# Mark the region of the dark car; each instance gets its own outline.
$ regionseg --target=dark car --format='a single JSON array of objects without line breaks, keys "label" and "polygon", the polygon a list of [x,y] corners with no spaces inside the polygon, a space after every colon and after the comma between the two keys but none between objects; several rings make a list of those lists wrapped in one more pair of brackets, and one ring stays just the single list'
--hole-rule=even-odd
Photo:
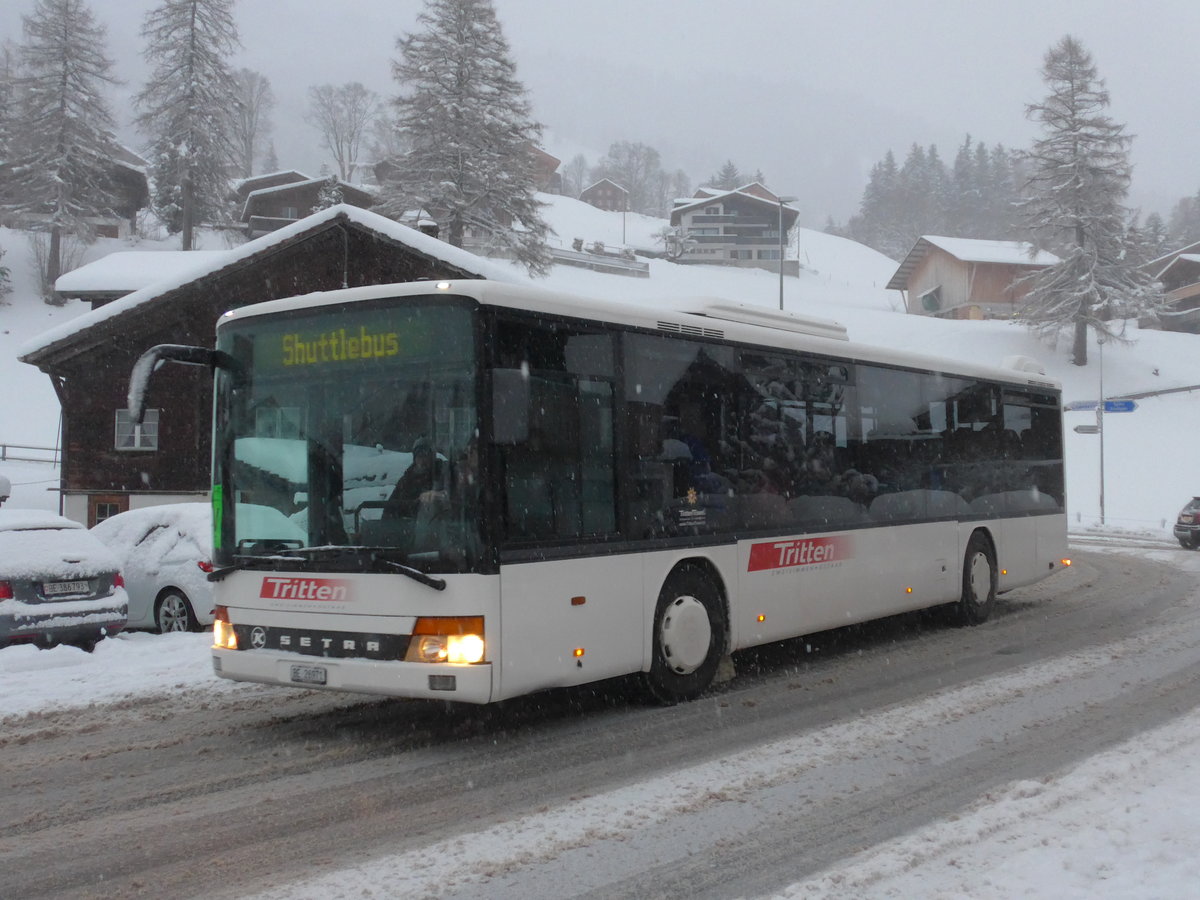
[{"label": "dark car", "polygon": [[0,646],[18,642],[43,644],[74,643],[89,649],[101,639],[120,632],[127,622],[127,597],[116,556],[77,522],[44,511],[0,509]]},{"label": "dark car", "polygon": [[1200,546],[1200,497],[1193,497],[1180,512],[1174,527],[1174,535],[1184,549],[1195,549]]}]

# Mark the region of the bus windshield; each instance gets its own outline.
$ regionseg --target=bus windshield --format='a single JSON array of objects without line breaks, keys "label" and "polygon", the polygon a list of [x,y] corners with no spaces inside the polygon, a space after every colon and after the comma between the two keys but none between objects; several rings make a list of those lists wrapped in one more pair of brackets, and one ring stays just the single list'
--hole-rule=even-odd
[{"label": "bus windshield", "polygon": [[426,296],[371,305],[327,306],[279,316],[234,320],[220,329],[217,346],[236,361],[229,371],[219,372],[214,450],[214,556],[220,566],[286,565],[371,570],[395,564],[427,573],[471,571],[480,558],[476,358],[473,313],[467,304]]}]

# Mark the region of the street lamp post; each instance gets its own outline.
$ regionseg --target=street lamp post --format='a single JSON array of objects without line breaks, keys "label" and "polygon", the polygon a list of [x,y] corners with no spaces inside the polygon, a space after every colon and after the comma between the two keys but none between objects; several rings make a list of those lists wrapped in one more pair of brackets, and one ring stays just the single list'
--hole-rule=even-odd
[{"label": "street lamp post", "polygon": [[1104,434],[1104,411],[1105,403],[1103,373],[1103,350],[1105,339],[1101,335],[1098,339],[1099,387],[1099,402],[1097,406],[1097,424],[1099,435],[1099,447],[1100,487],[1099,492],[1100,522],[1101,526],[1105,526],[1105,477]]},{"label": "street lamp post", "polygon": [[779,308],[782,312],[784,308],[784,269],[785,235],[783,224],[783,216],[784,204],[798,199],[797,197],[787,196],[781,196],[777,199],[779,203],[778,216],[779,246]]}]

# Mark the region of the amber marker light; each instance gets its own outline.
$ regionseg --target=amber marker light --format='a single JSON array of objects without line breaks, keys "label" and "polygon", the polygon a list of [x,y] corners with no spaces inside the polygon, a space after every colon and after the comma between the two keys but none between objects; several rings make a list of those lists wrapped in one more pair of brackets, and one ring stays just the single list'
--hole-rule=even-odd
[{"label": "amber marker light", "polygon": [[1000,572],[1001,575],[1005,575],[1005,577],[1008,573],[1007,569],[1001,569]]},{"label": "amber marker light", "polygon": [[1065,567],[1071,567],[1072,563],[1071,559],[1067,558],[1061,559],[1061,564]]},{"label": "amber marker light", "polygon": [[582,658],[585,654],[585,648],[574,648],[573,654],[575,658]]},{"label": "amber marker light", "polygon": [[905,592],[906,590],[906,594],[912,594],[913,592],[913,588],[911,587],[906,587]]},{"label": "amber marker light", "polygon": [[756,617],[757,621],[757,622],[761,623],[765,621],[765,615],[761,614],[760,614]]}]

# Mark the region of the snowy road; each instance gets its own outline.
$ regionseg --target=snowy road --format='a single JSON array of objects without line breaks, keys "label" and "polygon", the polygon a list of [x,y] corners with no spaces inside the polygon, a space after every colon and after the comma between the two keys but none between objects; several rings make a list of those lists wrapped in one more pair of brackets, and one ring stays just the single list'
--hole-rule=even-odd
[{"label": "snowy road", "polygon": [[1200,614],[1192,575],[1152,558],[1124,555],[1097,544],[1068,572],[1004,598],[992,623],[963,631],[908,617],[743,654],[737,680],[696,703],[663,710],[627,700],[621,690],[553,693],[492,708],[447,710],[437,704],[374,701],[255,687],[221,694],[189,689],[152,699],[9,718],[0,735],[0,860],[5,896],[331,897],[731,897],[778,893],[858,852],[932,823],[950,821],[993,788],[1048,776],[1190,711],[1200,693]]}]

